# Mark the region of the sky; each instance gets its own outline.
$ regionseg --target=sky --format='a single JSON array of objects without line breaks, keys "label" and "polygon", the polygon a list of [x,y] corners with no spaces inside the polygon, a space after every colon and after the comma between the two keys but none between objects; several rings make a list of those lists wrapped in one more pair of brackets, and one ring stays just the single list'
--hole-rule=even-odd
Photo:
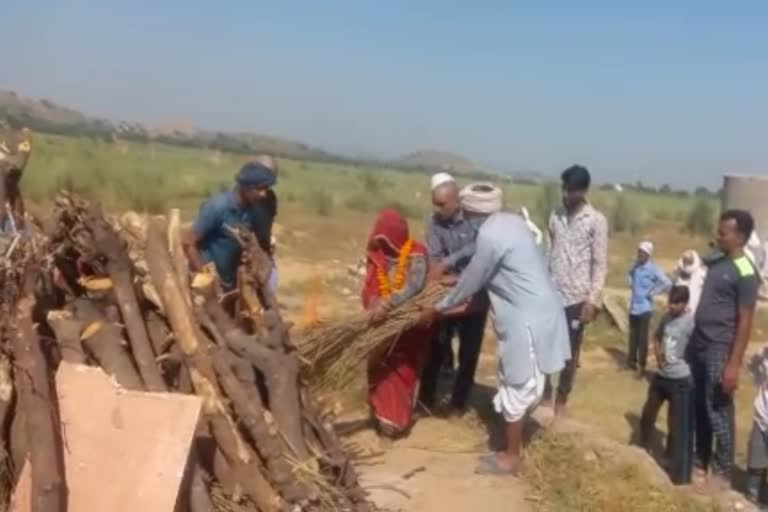
[{"label": "sky", "polygon": [[391,157],[426,148],[453,151],[499,169],[537,172],[553,176],[575,161],[590,167],[597,181],[638,181],[682,187],[719,185],[723,172],[768,174],[768,1],[543,1],[539,2],[423,0],[208,1],[178,0],[3,0],[3,57],[0,61],[0,87],[77,108],[91,115],[149,123],[183,120],[207,129],[245,130],[295,139],[333,151]]}]

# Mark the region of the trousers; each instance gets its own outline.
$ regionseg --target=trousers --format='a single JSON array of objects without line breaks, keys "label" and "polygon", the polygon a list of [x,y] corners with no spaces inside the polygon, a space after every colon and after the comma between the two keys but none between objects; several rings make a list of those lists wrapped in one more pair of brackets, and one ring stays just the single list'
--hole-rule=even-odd
[{"label": "trousers", "polygon": [[726,479],[730,478],[734,462],[735,438],[735,414],[733,396],[722,391],[721,384],[721,375],[730,355],[730,346],[707,343],[702,346],[696,344],[695,335],[691,342],[695,346],[689,353],[691,368],[694,381],[695,393],[696,454],[705,466],[712,466],[713,471]]},{"label": "trousers", "polygon": [[[579,303],[566,307],[564,311],[569,331],[569,338],[571,346],[571,359],[566,362],[564,369],[560,372],[557,389],[557,397],[560,402],[565,403],[573,389],[583,337],[584,328],[580,320],[584,303]],[[546,401],[550,400],[552,395],[552,385],[548,374],[545,381],[544,400]]]},{"label": "trousers", "polygon": [[649,329],[652,314],[649,312],[638,315],[630,315],[629,320],[629,336],[628,365],[630,368],[644,370],[647,362]]},{"label": "trousers", "polygon": [[691,482],[693,463],[693,430],[694,420],[693,385],[691,377],[672,379],[656,375],[652,380],[649,386],[648,395],[642,411],[641,422],[641,438],[644,446],[649,447],[654,430],[658,412],[665,402],[669,402],[668,417],[668,444],[666,452],[670,457],[669,477],[674,484],[686,484]]},{"label": "trousers", "polygon": [[488,308],[458,318],[445,320],[441,322],[433,339],[430,356],[422,374],[420,393],[420,401],[427,407],[434,407],[440,371],[447,351],[446,346],[450,347],[454,333],[458,333],[459,341],[458,363],[451,400],[451,407],[461,410],[465,408],[472,390],[488,314]]}]

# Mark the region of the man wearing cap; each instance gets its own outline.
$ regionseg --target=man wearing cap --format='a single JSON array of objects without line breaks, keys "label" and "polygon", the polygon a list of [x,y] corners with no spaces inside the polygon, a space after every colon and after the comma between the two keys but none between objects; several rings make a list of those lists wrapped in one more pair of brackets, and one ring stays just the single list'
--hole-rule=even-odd
[{"label": "man wearing cap", "polygon": [[198,216],[190,230],[184,236],[184,246],[192,271],[199,271],[206,263],[213,262],[220,277],[222,288],[226,291],[232,291],[237,285],[237,271],[240,260],[241,249],[237,240],[233,237],[228,228],[242,227],[253,232],[262,248],[270,246],[270,221],[260,204],[276,181],[276,175],[271,169],[256,161],[250,161],[242,167],[236,177],[236,183],[233,189],[222,193],[208,200],[201,206]]},{"label": "man wearing cap", "polygon": [[519,473],[522,461],[523,420],[542,398],[546,375],[561,371],[571,355],[568,332],[561,300],[548,274],[543,256],[523,218],[517,214],[499,213],[501,206],[501,190],[487,185],[475,185],[462,192],[462,205],[467,217],[483,221],[477,236],[475,253],[453,289],[445,298],[432,307],[423,309],[421,322],[427,324],[473,296],[481,290],[486,289],[494,312],[493,325],[498,338],[498,365],[499,388],[493,401],[495,409],[504,416],[507,446],[505,451],[490,454],[481,458],[477,473],[514,476]]},{"label": "man wearing cap", "polygon": [[[441,368],[453,369],[453,353],[451,344],[454,334],[458,333],[459,341],[458,367],[455,377],[450,406],[453,412],[459,414],[465,410],[473,385],[488,312],[487,302],[480,302],[481,307],[462,316],[443,320],[436,332],[430,357],[423,371],[420,392],[420,402],[429,409],[433,408]],[[431,181],[432,191],[433,214],[428,218],[425,235],[432,278],[438,279],[448,274],[459,275],[466,267],[475,250],[475,239],[480,221],[467,217],[461,207],[457,183],[450,174],[440,173],[433,176]]]},{"label": "man wearing cap", "polygon": [[[259,242],[261,248],[271,256],[272,262],[272,268],[268,280],[268,284],[273,293],[277,293],[278,277],[277,267],[275,259],[275,253],[277,241],[273,233],[273,228],[278,210],[278,202],[276,194],[273,188],[269,188],[263,198],[259,200],[257,206],[261,208],[263,215],[265,215],[267,224],[267,231]],[[278,163],[276,159],[268,154],[262,153],[254,156],[251,161],[262,165],[271,170],[274,174],[276,180],[278,175]],[[268,239],[269,243],[265,243]]]},{"label": "man wearing cap", "polygon": [[631,287],[631,295],[629,317],[629,345],[627,365],[628,369],[638,372],[639,377],[644,375],[647,359],[649,328],[653,311],[653,298],[668,291],[672,285],[671,281],[652,260],[654,245],[651,241],[643,241],[638,246],[636,259],[627,275],[628,282]]}]

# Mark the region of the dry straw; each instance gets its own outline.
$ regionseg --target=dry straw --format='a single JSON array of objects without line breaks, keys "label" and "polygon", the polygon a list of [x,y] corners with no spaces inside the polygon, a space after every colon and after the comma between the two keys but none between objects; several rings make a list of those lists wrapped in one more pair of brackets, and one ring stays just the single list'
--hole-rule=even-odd
[{"label": "dry straw", "polygon": [[298,347],[305,364],[303,375],[313,386],[327,391],[340,390],[355,380],[361,365],[368,360],[371,355],[378,352],[383,353],[391,349],[401,333],[417,324],[423,306],[434,304],[447,293],[447,289],[439,283],[430,283],[419,295],[391,311],[383,322],[374,326],[370,325],[368,314],[363,311],[329,323],[324,323],[304,333]]}]

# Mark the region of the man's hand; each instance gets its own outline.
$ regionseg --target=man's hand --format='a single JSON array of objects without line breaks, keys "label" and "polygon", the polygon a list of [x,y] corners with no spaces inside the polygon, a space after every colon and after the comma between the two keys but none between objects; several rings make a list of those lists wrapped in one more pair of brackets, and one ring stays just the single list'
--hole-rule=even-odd
[{"label": "man's hand", "polygon": [[587,324],[593,321],[595,316],[596,311],[595,310],[595,306],[589,302],[585,302],[583,306],[581,312],[580,320],[582,324]]},{"label": "man's hand", "polygon": [[442,262],[438,262],[431,265],[429,271],[428,278],[431,280],[438,280],[442,278],[446,273],[448,269],[447,265]]},{"label": "man's hand", "polygon": [[739,365],[729,362],[724,369],[721,378],[721,387],[724,393],[731,394],[738,388],[739,382]]},{"label": "man's hand", "polygon": [[372,325],[377,325],[382,323],[386,318],[388,314],[391,310],[391,303],[388,301],[381,301],[376,306],[371,312],[369,316],[369,323]]},{"label": "man's hand", "polygon": [[456,285],[458,281],[458,276],[457,276],[453,274],[448,274],[450,275],[444,275],[440,280],[440,282],[443,286],[448,287],[452,287]]},{"label": "man's hand", "polygon": [[421,327],[426,328],[430,327],[434,322],[437,316],[437,312],[434,306],[421,306],[421,312],[417,321],[417,325]]}]

